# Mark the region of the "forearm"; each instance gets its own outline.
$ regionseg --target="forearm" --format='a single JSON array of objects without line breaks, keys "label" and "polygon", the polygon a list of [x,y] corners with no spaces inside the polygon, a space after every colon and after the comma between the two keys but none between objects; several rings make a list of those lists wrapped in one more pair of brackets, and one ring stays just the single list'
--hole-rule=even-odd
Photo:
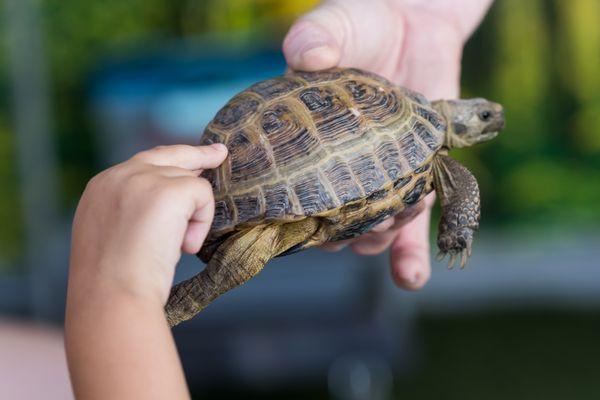
[{"label": "forearm", "polygon": [[81,282],[70,282],[71,289],[68,297],[66,329],[66,348],[73,388],[77,398],[88,399],[130,399],[134,398],[153,399],[189,399],[184,376],[171,333],[165,318],[162,305],[157,301],[141,299],[134,295],[120,291],[96,279],[92,288]]}]

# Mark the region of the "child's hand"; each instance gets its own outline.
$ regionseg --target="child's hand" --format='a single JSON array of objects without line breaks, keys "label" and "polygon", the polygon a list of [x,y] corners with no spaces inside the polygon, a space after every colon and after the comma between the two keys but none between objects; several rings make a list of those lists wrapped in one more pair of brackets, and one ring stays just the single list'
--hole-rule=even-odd
[{"label": "child's hand", "polygon": [[174,269],[183,251],[187,253],[198,252],[208,232],[213,218],[214,204],[211,186],[208,181],[198,176],[203,169],[218,167],[226,157],[227,151],[223,145],[197,146],[176,145],[157,148],[139,153],[127,161],[102,172],[91,180],[82,196],[74,219],[71,261],[70,296],[87,293],[100,285],[159,302],[162,306],[166,302],[173,279]]}]

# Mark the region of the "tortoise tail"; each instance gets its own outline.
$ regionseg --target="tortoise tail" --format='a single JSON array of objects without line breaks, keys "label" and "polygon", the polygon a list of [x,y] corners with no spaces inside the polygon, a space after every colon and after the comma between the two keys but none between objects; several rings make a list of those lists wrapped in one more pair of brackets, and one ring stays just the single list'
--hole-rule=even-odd
[{"label": "tortoise tail", "polygon": [[272,243],[273,232],[278,232],[270,226],[259,226],[232,236],[219,246],[203,271],[191,278],[176,285],[172,288],[171,293],[165,308],[169,325],[172,327],[191,318],[208,306],[215,299],[226,292],[242,284],[260,272],[272,255],[268,252],[266,247],[268,243]]},{"label": "tortoise tail", "polygon": [[191,318],[205,308],[216,298],[229,289],[220,285],[216,285],[210,274],[209,265],[204,270],[195,276],[174,286],[171,291],[167,304],[165,308],[167,320],[171,328]]},{"label": "tortoise tail", "polygon": [[300,243],[307,241],[316,233],[319,226],[319,221],[313,217],[285,224],[279,224],[259,225],[247,230],[236,233],[225,240],[217,249],[204,270],[192,278],[173,287],[166,308],[167,319],[171,327],[189,319],[201,311],[220,295],[244,283],[260,272],[270,259]]}]

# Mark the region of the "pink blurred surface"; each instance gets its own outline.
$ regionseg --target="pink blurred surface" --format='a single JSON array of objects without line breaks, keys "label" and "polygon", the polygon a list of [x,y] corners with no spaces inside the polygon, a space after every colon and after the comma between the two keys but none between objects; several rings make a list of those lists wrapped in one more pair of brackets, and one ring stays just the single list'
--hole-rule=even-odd
[{"label": "pink blurred surface", "polygon": [[0,320],[0,399],[48,399],[72,399],[73,397],[70,385],[63,343],[63,333],[59,329],[38,324]]}]

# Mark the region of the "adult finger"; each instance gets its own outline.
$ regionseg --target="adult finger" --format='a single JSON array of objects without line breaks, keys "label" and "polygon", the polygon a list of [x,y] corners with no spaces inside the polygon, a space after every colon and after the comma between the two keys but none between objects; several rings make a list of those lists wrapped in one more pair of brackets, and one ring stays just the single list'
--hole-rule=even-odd
[{"label": "adult finger", "polygon": [[393,73],[391,60],[399,54],[402,41],[403,30],[395,12],[388,3],[383,1],[369,2],[362,0],[330,0],[322,3],[313,10],[299,19],[290,29],[283,43],[283,51],[290,68],[298,70],[316,70],[339,66],[350,66],[368,69],[388,76]]},{"label": "adult finger", "polygon": [[319,246],[320,249],[330,252],[336,252],[341,250],[346,247],[351,243],[352,243],[353,239],[348,239],[346,240],[342,240],[334,242],[327,242]]},{"label": "adult finger", "polygon": [[398,230],[391,247],[390,261],[392,276],[397,285],[406,289],[413,290],[420,289],[429,280],[431,273],[429,246],[429,235],[430,209],[427,209],[418,215],[415,219]]},{"label": "adult finger", "polygon": [[227,148],[222,144],[217,143],[207,146],[196,146],[182,145],[160,146],[137,154],[131,159],[159,166],[170,166],[194,170],[201,170],[209,168],[216,168],[224,161],[227,155]]},{"label": "adult finger", "polygon": [[390,229],[394,224],[395,217],[389,217],[382,222],[373,227],[370,231],[376,233],[380,232],[384,232]]},{"label": "adult finger", "polygon": [[374,255],[382,252],[389,247],[392,242],[397,235],[399,229],[411,221],[427,207],[425,200],[405,209],[394,217],[388,219],[375,227],[369,232],[357,238],[351,246],[352,250],[361,255]]}]

